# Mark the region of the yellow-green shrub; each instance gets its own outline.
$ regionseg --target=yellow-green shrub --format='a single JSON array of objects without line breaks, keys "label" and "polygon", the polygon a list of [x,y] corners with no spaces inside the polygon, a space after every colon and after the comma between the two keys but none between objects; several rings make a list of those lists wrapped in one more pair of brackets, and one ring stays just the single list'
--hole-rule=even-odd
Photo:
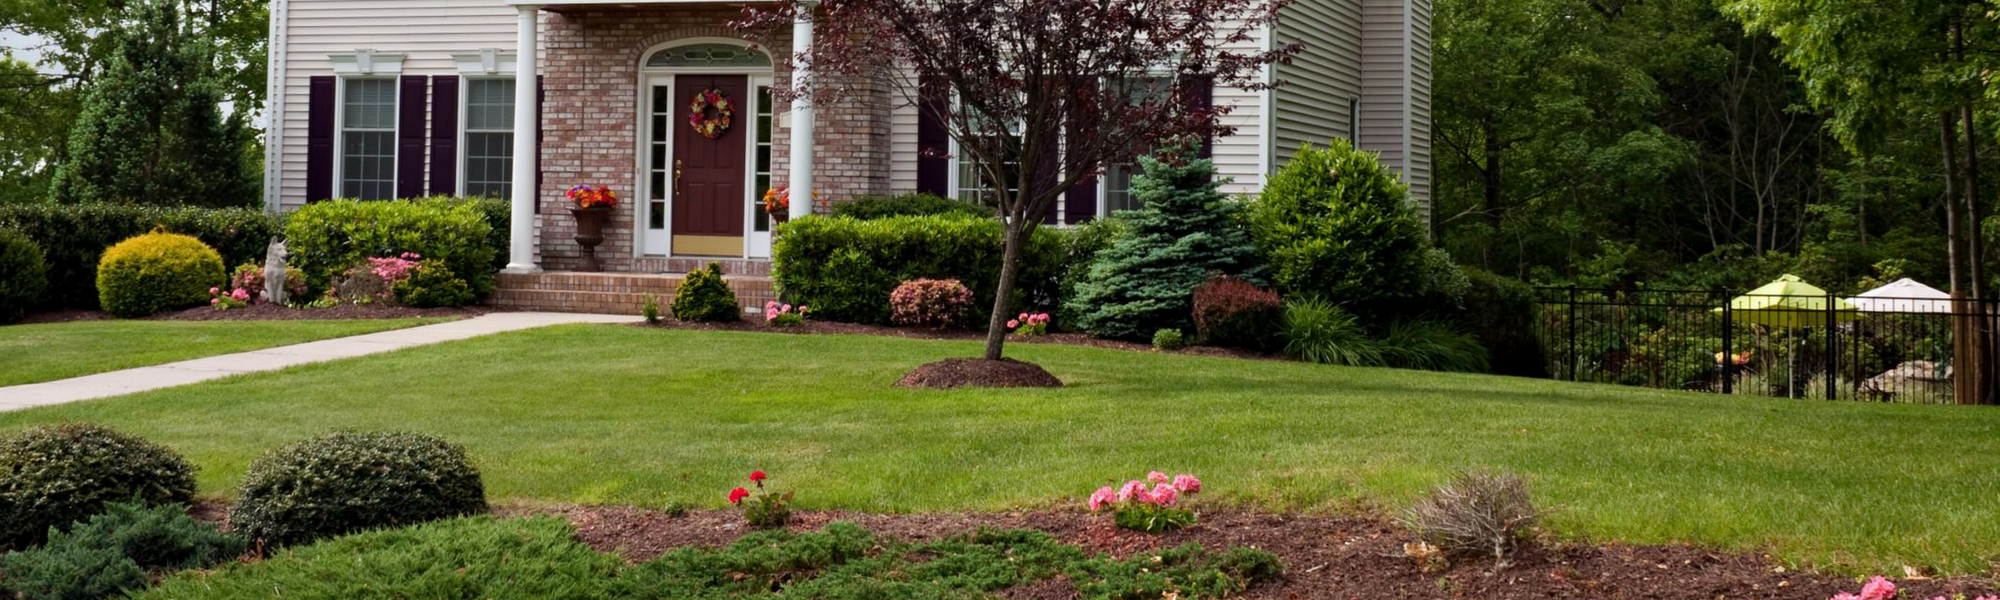
[{"label": "yellow-green shrub", "polygon": [[123,317],[137,317],[204,304],[210,297],[209,289],[223,284],[226,280],[224,263],[217,252],[194,237],[157,231],[128,239],[107,249],[98,265],[97,282],[100,305],[109,313]]}]

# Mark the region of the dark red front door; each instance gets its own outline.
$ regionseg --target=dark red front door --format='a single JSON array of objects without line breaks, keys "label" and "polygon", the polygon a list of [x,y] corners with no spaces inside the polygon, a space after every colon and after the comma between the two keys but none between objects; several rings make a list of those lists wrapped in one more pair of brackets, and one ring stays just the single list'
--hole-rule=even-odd
[{"label": "dark red front door", "polygon": [[[739,255],[743,252],[742,241],[747,204],[745,193],[746,143],[754,114],[745,113],[752,99],[747,97],[748,78],[741,75],[678,75],[675,79],[676,106],[671,127],[675,127],[673,155],[676,178],[672,210],[672,227],[674,254]],[[735,111],[731,124],[714,139],[706,137],[690,124],[692,103],[697,96],[711,89],[719,91]],[[719,113],[712,107],[705,110],[707,118],[715,118]]]}]

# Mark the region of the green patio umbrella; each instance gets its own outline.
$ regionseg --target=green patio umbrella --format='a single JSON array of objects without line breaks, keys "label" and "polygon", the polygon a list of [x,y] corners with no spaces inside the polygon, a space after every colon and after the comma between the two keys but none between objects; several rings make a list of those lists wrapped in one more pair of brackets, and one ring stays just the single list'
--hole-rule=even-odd
[{"label": "green patio umbrella", "polygon": [[[1844,299],[1834,298],[1825,290],[1805,282],[1795,275],[1786,274],[1776,280],[1732,299],[1727,307],[1730,321],[1773,328],[1794,329],[1829,326],[1829,315],[1833,324],[1858,320],[1861,315],[1854,305]],[[1787,397],[1795,397],[1796,376],[1788,377]],[[1794,348],[1790,355],[1795,372],[1798,351]],[[1722,313],[1726,309],[1718,307],[1713,312]]]}]

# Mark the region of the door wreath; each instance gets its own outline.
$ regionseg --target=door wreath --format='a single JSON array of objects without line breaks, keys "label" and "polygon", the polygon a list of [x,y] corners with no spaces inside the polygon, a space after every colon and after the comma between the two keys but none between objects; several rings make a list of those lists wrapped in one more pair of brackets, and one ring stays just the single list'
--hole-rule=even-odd
[{"label": "door wreath", "polygon": [[[718,139],[731,126],[734,112],[732,103],[722,93],[719,89],[711,88],[698,93],[691,102],[689,123],[697,133],[708,139]],[[707,111],[711,108],[715,108],[715,117],[709,117]]]}]

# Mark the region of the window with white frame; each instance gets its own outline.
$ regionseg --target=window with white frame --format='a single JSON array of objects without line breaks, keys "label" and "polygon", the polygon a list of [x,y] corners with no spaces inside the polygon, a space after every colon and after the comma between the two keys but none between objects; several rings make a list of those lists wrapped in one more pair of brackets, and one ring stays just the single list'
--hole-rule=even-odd
[{"label": "window with white frame", "polygon": [[[1101,214],[1115,215],[1117,211],[1140,209],[1142,204],[1132,194],[1133,179],[1139,170],[1136,163],[1109,164],[1100,180],[1100,196],[1103,206]],[[1172,92],[1172,80],[1166,77],[1140,77],[1105,83],[1106,93],[1126,95],[1133,104],[1150,101]]]},{"label": "window with white frame", "polygon": [[768,85],[758,85],[756,89],[756,106],[755,119],[756,137],[754,141],[755,167],[753,174],[755,184],[752,197],[755,215],[753,225],[754,231],[763,232],[771,230],[771,215],[766,211],[762,202],[764,195],[772,186],[772,138],[774,116],[772,88]]},{"label": "window with white frame", "polygon": [[[983,149],[982,153],[990,156],[997,153],[1001,155],[1004,182],[994,182],[991,177],[968,150],[966,140],[955,140],[956,146],[952,155],[952,188],[954,199],[987,206],[991,203],[990,192],[1004,188],[1004,194],[1010,197],[1019,191],[1018,187],[1021,158],[1018,154],[1006,148],[996,135],[976,136],[971,142]],[[1008,130],[1018,141],[1023,133],[1023,125],[1017,121]],[[977,123],[978,115],[973,115],[975,130],[983,130],[984,126]]]},{"label": "window with white frame", "polygon": [[394,199],[395,195],[395,180],[397,91],[394,79],[374,78],[343,78],[342,106],[340,130],[340,193],[342,197],[370,200]]},{"label": "window with white frame", "polygon": [[465,82],[464,106],[463,173],[463,195],[511,198],[513,135],[516,84],[512,78],[468,78]]}]

